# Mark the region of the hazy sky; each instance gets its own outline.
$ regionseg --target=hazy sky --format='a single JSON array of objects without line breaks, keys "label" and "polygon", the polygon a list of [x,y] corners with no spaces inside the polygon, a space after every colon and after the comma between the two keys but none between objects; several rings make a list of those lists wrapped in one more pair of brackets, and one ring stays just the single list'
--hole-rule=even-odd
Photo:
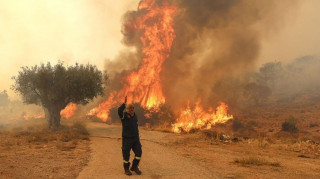
[{"label": "hazy sky", "polygon": [[[55,63],[59,60],[65,61],[67,65],[76,62],[84,63],[89,62],[96,65],[102,69],[105,58],[113,59],[117,54],[124,47],[121,43],[121,16],[128,10],[132,10],[136,9],[139,0],[0,0],[0,91],[4,89],[9,89],[12,82],[11,77],[16,74],[21,66],[29,65],[33,65],[48,61]],[[320,0],[301,0],[299,7],[288,15],[281,26],[265,34],[262,39],[262,48],[260,52],[259,64],[269,61],[276,60],[287,61],[303,55],[320,55],[320,16],[318,11],[320,8]],[[12,98],[14,95],[10,90],[9,94]]]},{"label": "hazy sky", "polygon": [[260,55],[259,64],[263,63],[266,61],[288,61],[301,56],[308,55],[320,56],[320,15],[319,11],[320,7],[320,0],[301,0],[297,7],[290,11],[286,17],[283,20],[282,24],[278,25],[276,29],[267,35],[263,37],[262,43],[262,47]]}]

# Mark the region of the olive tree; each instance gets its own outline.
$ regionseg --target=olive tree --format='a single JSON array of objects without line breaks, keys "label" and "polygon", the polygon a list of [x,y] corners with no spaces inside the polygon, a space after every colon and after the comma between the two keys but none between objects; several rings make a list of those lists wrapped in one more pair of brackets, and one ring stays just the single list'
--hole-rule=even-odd
[{"label": "olive tree", "polygon": [[103,94],[102,80],[103,76],[101,71],[98,70],[96,66],[88,64],[84,65],[75,64],[74,66],[69,66],[65,67],[63,63],[60,62],[53,66],[49,63],[45,64],[37,65],[30,67],[21,67],[21,70],[18,75],[12,78],[15,82],[12,89],[21,95],[24,103],[40,105],[44,107],[48,116],[49,127],[56,129],[60,127],[60,111],[66,107],[71,102],[77,104],[86,104],[96,97]]}]

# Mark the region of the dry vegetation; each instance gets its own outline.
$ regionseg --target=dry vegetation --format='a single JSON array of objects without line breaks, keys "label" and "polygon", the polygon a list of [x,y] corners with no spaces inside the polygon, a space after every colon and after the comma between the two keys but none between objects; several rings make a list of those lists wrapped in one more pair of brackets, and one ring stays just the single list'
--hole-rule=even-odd
[{"label": "dry vegetation", "polygon": [[31,120],[27,121],[19,121],[20,124],[4,124],[0,129],[0,178],[26,178],[27,175],[30,178],[76,178],[83,167],[87,164],[89,155],[89,138],[88,133],[85,127],[82,123],[66,123],[62,129],[57,131],[48,131],[45,120]]},{"label": "dry vegetation", "polygon": [[310,178],[319,178],[320,176],[320,118],[320,102],[319,93],[308,92],[296,97],[284,96],[285,100],[270,100],[268,105],[251,107],[244,111],[239,112],[235,109],[231,112],[237,118],[222,125],[218,125],[210,130],[194,130],[189,133],[180,135],[171,140],[170,146],[174,148],[178,153],[193,160],[198,164],[213,170],[223,178]]},{"label": "dry vegetation", "polygon": [[248,158],[235,159],[234,162],[243,166],[264,166],[262,165],[269,166],[279,167],[281,166],[279,162],[271,162],[267,161],[264,159],[259,158],[255,157],[246,157]]}]

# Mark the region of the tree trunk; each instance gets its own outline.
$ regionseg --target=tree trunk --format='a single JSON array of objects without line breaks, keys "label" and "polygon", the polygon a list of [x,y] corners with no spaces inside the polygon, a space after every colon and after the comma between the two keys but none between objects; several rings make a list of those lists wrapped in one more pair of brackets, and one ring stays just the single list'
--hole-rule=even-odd
[{"label": "tree trunk", "polygon": [[48,122],[49,129],[51,127],[51,123],[49,111],[47,108],[43,107],[44,112],[45,114],[45,118]]},{"label": "tree trunk", "polygon": [[59,128],[60,126],[60,117],[61,119],[60,112],[61,110],[58,109],[54,107],[49,109],[48,110],[49,116],[48,120],[49,126],[49,128],[51,128],[55,130]]}]

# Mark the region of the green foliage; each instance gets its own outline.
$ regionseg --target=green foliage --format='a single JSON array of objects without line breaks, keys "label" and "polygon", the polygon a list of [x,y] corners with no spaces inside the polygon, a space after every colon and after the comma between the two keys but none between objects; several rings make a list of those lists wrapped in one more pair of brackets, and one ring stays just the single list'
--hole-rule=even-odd
[{"label": "green foliage", "polygon": [[15,83],[11,88],[22,96],[24,103],[31,104],[41,105],[47,109],[50,115],[50,118],[55,118],[53,121],[60,120],[60,111],[66,107],[70,102],[78,104],[86,104],[94,98],[103,94],[102,80],[103,76],[102,72],[98,70],[96,66],[88,64],[86,65],[75,64],[74,66],[68,66],[66,67],[60,62],[53,67],[50,63],[38,65],[31,67],[22,67],[17,77],[12,77]]},{"label": "green foliage", "polygon": [[294,133],[298,132],[298,129],[296,125],[297,121],[297,119],[292,116],[291,115],[288,119],[288,120],[283,123],[282,124],[282,131]]},{"label": "green foliage", "polygon": [[18,76],[12,78],[16,82],[12,87],[12,89],[21,94],[25,103],[42,105],[46,107],[53,105],[58,106],[62,109],[71,102],[76,103],[86,104],[95,97],[103,94],[102,81],[102,73],[95,66],[89,65],[81,65],[77,64],[74,66],[65,67],[62,62],[52,66],[49,62],[46,65],[42,64],[40,66],[26,67],[21,67],[22,71],[20,71]]}]

